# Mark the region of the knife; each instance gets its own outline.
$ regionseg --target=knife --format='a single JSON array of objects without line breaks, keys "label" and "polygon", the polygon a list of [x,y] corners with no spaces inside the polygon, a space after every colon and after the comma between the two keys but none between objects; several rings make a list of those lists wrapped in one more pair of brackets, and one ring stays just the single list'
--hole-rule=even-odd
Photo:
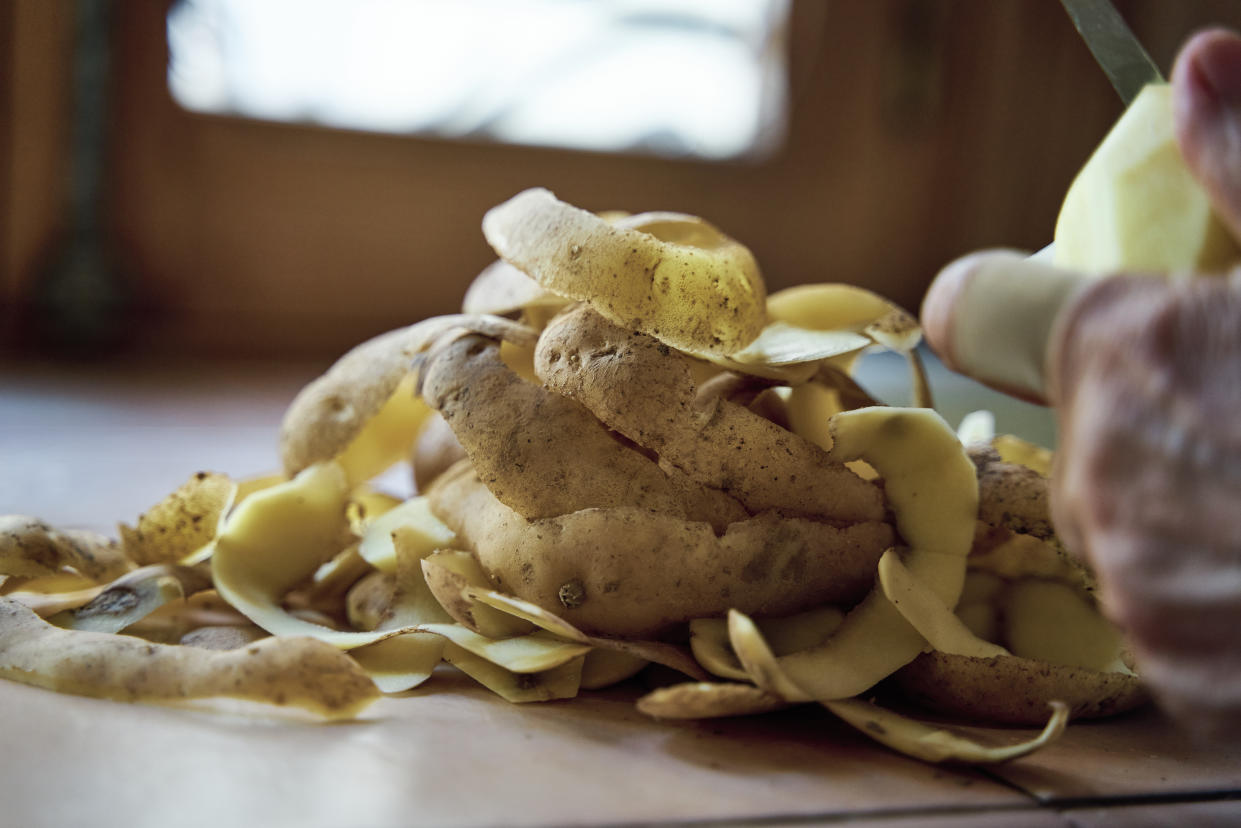
[{"label": "knife", "polygon": [[1133,100],[1145,85],[1164,81],[1160,71],[1109,0],[1060,0],[1087,46],[1126,106]]}]

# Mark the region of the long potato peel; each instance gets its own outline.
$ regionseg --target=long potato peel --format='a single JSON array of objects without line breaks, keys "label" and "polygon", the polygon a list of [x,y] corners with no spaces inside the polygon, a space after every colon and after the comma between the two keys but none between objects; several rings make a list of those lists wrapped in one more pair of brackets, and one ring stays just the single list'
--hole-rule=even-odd
[{"label": "long potato peel", "polygon": [[[948,607],[955,607],[964,581],[967,554],[971,548],[978,505],[978,490],[974,467],[955,434],[941,416],[931,410],[871,407],[841,413],[832,418],[832,457],[840,461],[864,459],[880,473],[900,533],[910,548],[906,563],[912,574]],[[926,642],[877,587],[847,615],[837,632],[824,644],[780,658],[781,674],[788,677],[779,690],[788,701],[829,700],[857,696],[916,657]]]},{"label": "long potato peel", "polygon": [[[992,764],[1011,760],[1038,750],[1060,736],[1068,722],[1069,712],[1066,705],[1054,701],[1049,719],[1041,733],[1031,739],[999,747],[982,744],[959,733],[925,724],[857,698],[819,700],[824,707],[867,736],[905,755],[932,763],[959,762],[974,764]],[[739,612],[730,615],[730,628],[738,654],[759,687],[787,700],[783,689],[795,685],[752,621]]]},{"label": "long potato peel", "polygon": [[880,583],[884,595],[900,613],[927,641],[935,649],[941,652],[983,658],[1010,654],[1005,648],[978,637],[935,595],[910,572],[894,550],[889,550],[881,557],[878,568]]},{"label": "long potato peel", "polygon": [[214,585],[222,598],[262,628],[275,635],[309,635],[344,649],[371,644],[396,633],[338,631],[297,617],[283,608],[281,601],[292,587],[310,579],[318,568],[340,551],[349,487],[345,472],[333,462],[311,465],[291,480],[254,493],[238,506],[213,544],[212,563]]},{"label": "long potato peel", "polygon": [[23,683],[67,693],[123,701],[176,701],[221,696],[299,707],[328,718],[351,718],[379,696],[378,689],[347,655],[322,642],[307,638],[268,638],[240,649],[222,651],[158,644],[136,638],[103,633],[64,630],[48,624],[19,603],[0,596],[0,676]]}]

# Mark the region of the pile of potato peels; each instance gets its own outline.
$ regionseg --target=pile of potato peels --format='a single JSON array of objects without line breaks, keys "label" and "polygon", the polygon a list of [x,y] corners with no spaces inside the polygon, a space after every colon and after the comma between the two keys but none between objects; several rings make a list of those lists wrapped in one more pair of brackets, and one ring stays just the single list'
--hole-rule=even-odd
[{"label": "pile of potato peels", "polygon": [[[161,702],[221,696],[299,707],[330,718],[353,716],[382,694],[397,694],[429,681],[445,661],[512,703],[562,699],[633,678],[654,663],[684,680],[652,688],[636,704],[651,717],[690,718],[750,714],[814,701],[895,750],[929,761],[996,762],[1025,754],[1059,735],[1069,717],[1109,716],[1146,699],[1118,634],[1096,610],[1090,575],[1058,545],[1047,511],[1048,452],[971,422],[954,432],[932,409],[915,350],[921,335],[911,316],[868,291],[840,284],[805,285],[768,296],[751,252],[701,219],[683,214],[595,215],[535,188],[487,212],[482,230],[500,258],[470,285],[461,314],[431,318],[360,344],[301,392],[286,413],[281,435],[282,474],[240,482],[200,472],[114,538],[53,528],[27,516],[0,517],[0,676],[53,690],[125,701]],[[1041,727],[1038,735],[997,749],[897,714],[868,701],[881,681],[915,703],[964,721]],[[908,355],[918,407],[879,406],[850,376],[858,356],[880,348]],[[418,495],[402,501],[375,489],[374,480],[398,463],[410,463]]]}]

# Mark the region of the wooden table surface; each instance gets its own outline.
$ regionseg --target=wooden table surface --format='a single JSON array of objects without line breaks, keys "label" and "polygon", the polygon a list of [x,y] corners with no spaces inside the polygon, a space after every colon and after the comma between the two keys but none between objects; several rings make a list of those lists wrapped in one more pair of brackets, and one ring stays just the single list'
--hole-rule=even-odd
[{"label": "wooden table surface", "polygon": [[[800,708],[764,716],[701,722],[657,722],[638,714],[631,704],[641,688],[629,686],[550,704],[509,705],[447,668],[418,690],[379,701],[354,722],[326,725],[302,716],[241,705],[144,706],[69,697],[0,680],[0,825],[266,826],[770,824],[797,825],[845,822],[869,826],[1241,825],[1241,749],[1193,746],[1154,709],[1103,723],[1072,724],[1062,741],[1030,757],[988,770],[925,765],[879,748],[817,708]],[[68,366],[43,363],[0,365],[0,513],[34,514],[56,524],[111,530],[117,521],[131,520],[199,468],[246,476],[274,469],[276,429],[287,400],[324,365],[209,364]],[[1047,429],[1041,413],[988,397],[935,368],[933,374],[951,412],[990,404],[1010,431]],[[901,384],[882,369],[870,387]]]}]

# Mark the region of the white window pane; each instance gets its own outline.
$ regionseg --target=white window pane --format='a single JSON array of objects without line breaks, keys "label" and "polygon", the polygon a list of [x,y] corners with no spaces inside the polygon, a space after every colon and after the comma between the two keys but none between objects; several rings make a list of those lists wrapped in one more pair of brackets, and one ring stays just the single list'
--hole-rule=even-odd
[{"label": "white window pane", "polygon": [[788,0],[182,0],[169,16],[169,85],[177,101],[192,110],[359,129],[475,138],[606,151],[638,151],[719,159],[763,153],[782,135],[785,87],[784,25]]}]

